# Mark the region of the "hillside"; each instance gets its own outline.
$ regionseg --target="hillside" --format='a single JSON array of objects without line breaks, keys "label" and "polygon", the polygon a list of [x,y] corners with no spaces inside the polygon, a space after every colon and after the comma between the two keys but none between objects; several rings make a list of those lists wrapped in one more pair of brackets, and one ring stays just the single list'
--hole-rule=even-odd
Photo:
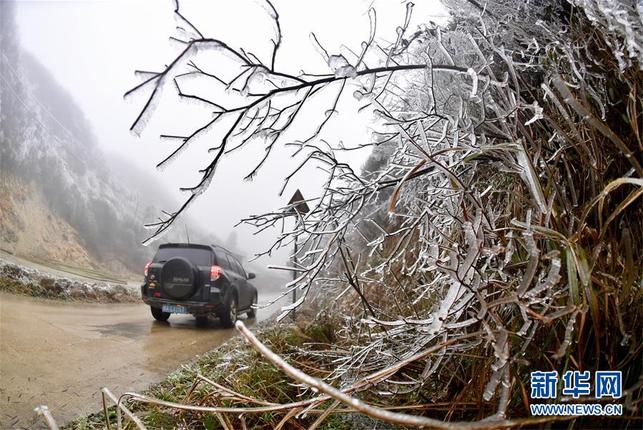
[{"label": "hillside", "polygon": [[[130,164],[103,153],[88,121],[73,98],[33,56],[21,49],[16,33],[12,2],[1,2],[2,29],[0,36],[0,187],[0,248],[19,255],[85,267],[97,267],[118,273],[138,273],[153,253],[153,248],[140,245],[149,233],[143,226],[161,212],[159,206],[171,207],[175,204],[158,189],[152,196],[148,191],[153,180]],[[205,239],[219,241],[215,237],[191,228],[192,240]],[[173,233],[165,238],[171,241],[185,240],[182,233]]]},{"label": "hillside", "polygon": [[93,262],[77,232],[69,223],[52,213],[41,190],[35,184],[26,182],[14,176],[3,175],[0,179],[0,247],[5,251],[15,254],[29,256],[58,262],[83,266],[92,266]]}]

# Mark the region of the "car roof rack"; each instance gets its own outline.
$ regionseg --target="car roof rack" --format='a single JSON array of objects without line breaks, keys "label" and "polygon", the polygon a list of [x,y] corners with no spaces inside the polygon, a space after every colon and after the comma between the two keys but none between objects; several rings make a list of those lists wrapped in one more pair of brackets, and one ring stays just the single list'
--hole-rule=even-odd
[{"label": "car roof rack", "polygon": [[171,247],[180,248],[196,248],[207,249],[211,249],[210,245],[197,244],[193,243],[165,243],[160,245],[159,244],[159,249],[164,248],[173,248]]}]

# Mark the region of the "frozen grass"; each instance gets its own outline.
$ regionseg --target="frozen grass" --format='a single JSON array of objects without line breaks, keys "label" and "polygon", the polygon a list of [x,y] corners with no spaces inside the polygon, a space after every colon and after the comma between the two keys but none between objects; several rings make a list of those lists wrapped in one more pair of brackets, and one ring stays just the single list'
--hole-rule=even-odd
[{"label": "frozen grass", "polygon": [[[624,56],[625,44],[639,40],[619,33],[629,25],[605,26],[602,21],[634,16],[618,1],[605,17],[588,18],[581,8],[562,2],[488,1],[483,9],[468,1],[446,29],[423,27],[414,33],[402,26],[393,45],[365,44],[363,56],[371,64],[383,64],[379,70],[358,66],[354,79],[384,125],[372,144],[382,152],[362,176],[337,161],[334,149],[309,143],[330,172],[323,199],[309,203],[315,207],[290,231],[282,233],[275,247],[301,235],[296,287],[315,296],[323,317],[310,318],[305,328],[272,328],[259,334],[265,344],[293,366],[336,387],[346,387],[382,371],[386,376],[352,394],[374,406],[408,407],[407,416],[391,416],[363,407],[364,415],[383,417],[393,423],[408,422],[409,416],[438,419],[440,428],[522,426],[529,417],[529,375],[531,371],[622,370],[624,417],[597,417],[542,418],[541,426],[639,428],[642,393],[641,320],[643,316],[643,172],[641,156],[643,149],[643,78],[636,54]],[[310,388],[293,385],[284,374],[259,359],[249,348],[233,343],[196,364],[227,388],[265,401],[285,403],[299,397],[320,399]],[[348,70],[316,81],[296,77],[255,97],[247,111],[220,112],[240,115],[227,135],[244,132],[273,136],[272,146],[287,126],[275,132],[262,127],[271,115],[290,117],[288,108],[261,113],[251,108],[278,95],[291,94],[297,107],[307,101],[302,88],[325,89],[340,81],[340,99]],[[197,371],[181,370],[150,393],[161,399],[181,402]],[[321,425],[369,428],[372,418],[347,415],[338,408]],[[259,229],[281,225],[294,214],[287,208],[245,220]],[[200,414],[156,410],[153,420],[182,417],[189,426],[206,426]],[[244,414],[250,428],[274,428],[279,414]],[[216,406],[219,399],[201,385],[189,400]],[[215,417],[223,426],[238,427],[244,422],[229,411]],[[222,155],[217,155],[203,177],[205,186]],[[241,121],[253,114],[266,117],[259,121]],[[160,232],[173,222],[169,218],[158,224]],[[333,408],[327,400],[319,400],[318,408]],[[244,64],[245,71],[261,69],[260,65]],[[289,419],[288,428],[298,428],[299,420]],[[159,77],[178,72],[168,67]],[[223,155],[225,138],[218,147]],[[558,392],[558,402],[568,401]]]}]

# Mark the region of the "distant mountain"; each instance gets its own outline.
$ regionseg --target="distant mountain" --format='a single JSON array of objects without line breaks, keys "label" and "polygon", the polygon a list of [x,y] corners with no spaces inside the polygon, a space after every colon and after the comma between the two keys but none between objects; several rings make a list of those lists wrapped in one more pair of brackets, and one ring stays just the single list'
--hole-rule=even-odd
[{"label": "distant mountain", "polygon": [[[158,217],[162,209],[178,208],[180,204],[161,188],[156,180],[134,163],[116,154],[102,152],[88,120],[73,98],[32,55],[22,50],[16,36],[13,2],[0,0],[0,248],[24,256],[81,266],[91,266],[116,273],[131,272],[139,274],[146,261],[152,257],[155,246],[145,247],[140,244],[151,232],[142,226]],[[247,252],[237,246],[235,233],[223,241],[186,216],[161,240],[171,242],[186,242],[186,224],[191,242],[223,245],[244,260]],[[246,264],[248,270],[258,272],[263,282],[272,285],[285,284],[285,274],[266,271],[259,264]]]},{"label": "distant mountain", "polygon": [[[73,99],[35,58],[21,49],[16,36],[12,2],[1,1],[0,6],[0,168],[0,246],[9,251],[74,264],[100,266],[116,271],[129,270],[138,273],[153,253],[152,247],[145,247],[140,244],[151,233],[142,226],[159,215],[160,207],[171,208],[177,205],[154,185],[152,179],[129,162],[101,152],[89,122]],[[219,241],[215,238],[190,226],[190,235],[193,240]],[[185,241],[185,232],[177,231],[168,234],[164,239],[171,241]]]}]

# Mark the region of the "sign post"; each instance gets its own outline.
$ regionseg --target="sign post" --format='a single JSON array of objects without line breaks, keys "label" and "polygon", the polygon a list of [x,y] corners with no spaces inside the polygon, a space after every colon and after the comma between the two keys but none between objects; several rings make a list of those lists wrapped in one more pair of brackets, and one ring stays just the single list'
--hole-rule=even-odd
[{"label": "sign post", "polygon": [[[298,188],[291,198],[288,204],[290,206],[292,206],[291,213],[298,216],[303,215],[309,212],[310,210],[302,194]],[[294,246],[294,251],[292,259],[292,264],[295,269],[298,264],[298,237],[299,236],[295,235]],[[295,303],[297,299],[297,290],[298,289],[294,288],[292,294],[292,303]],[[293,271],[293,281],[298,277],[298,271]],[[293,320],[295,317],[295,311],[293,308],[292,314]]]}]

